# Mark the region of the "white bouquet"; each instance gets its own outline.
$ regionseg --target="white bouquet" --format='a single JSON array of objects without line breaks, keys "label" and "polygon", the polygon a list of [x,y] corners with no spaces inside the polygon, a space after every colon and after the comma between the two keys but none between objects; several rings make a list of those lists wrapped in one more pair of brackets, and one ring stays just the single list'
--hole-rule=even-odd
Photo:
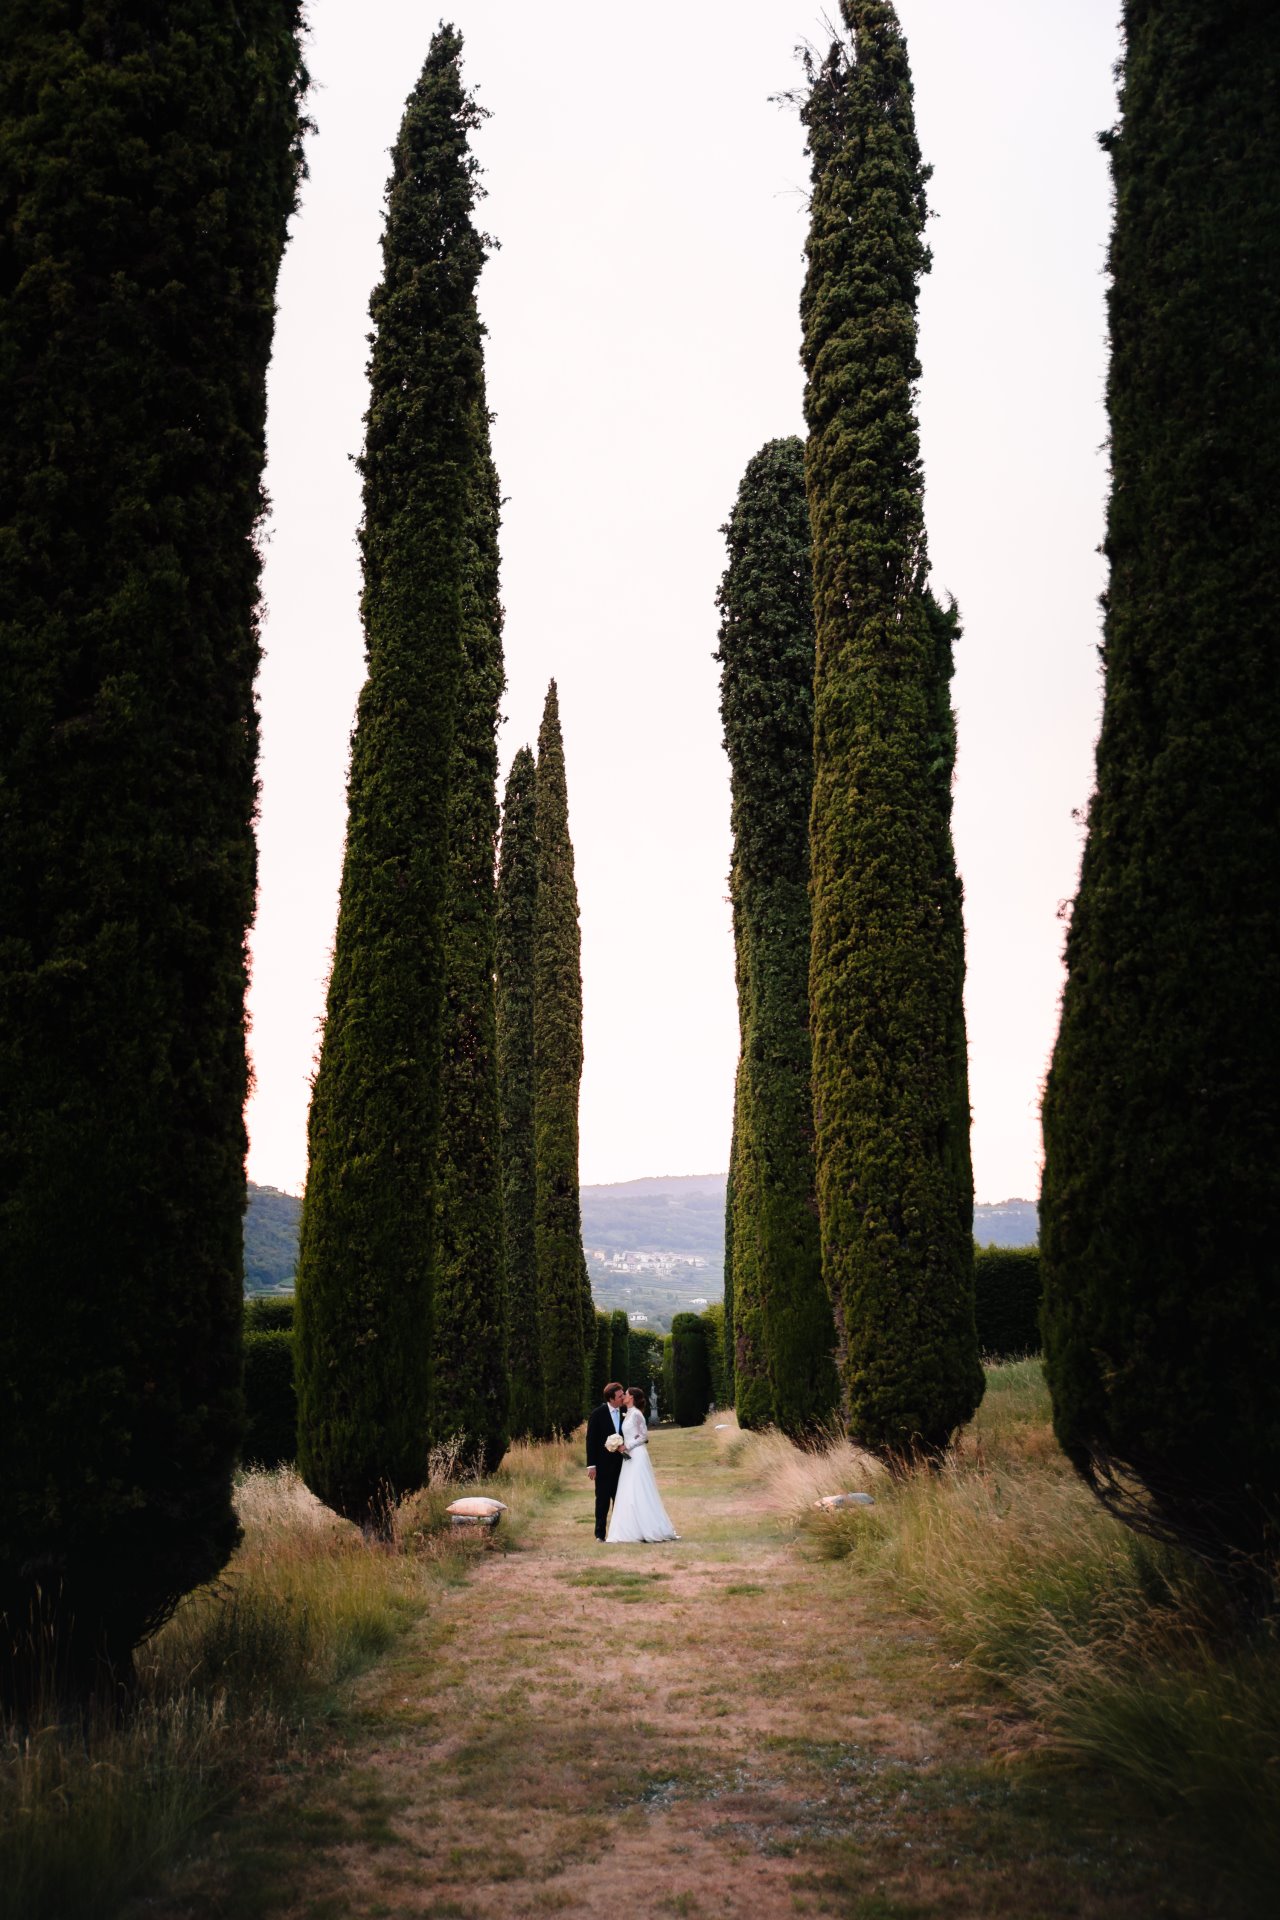
[{"label": "white bouquet", "polygon": [[617,1453],[623,1451],[625,1447],[625,1442],[621,1434],[614,1432],[607,1437],[605,1443],[605,1450],[611,1453]]}]

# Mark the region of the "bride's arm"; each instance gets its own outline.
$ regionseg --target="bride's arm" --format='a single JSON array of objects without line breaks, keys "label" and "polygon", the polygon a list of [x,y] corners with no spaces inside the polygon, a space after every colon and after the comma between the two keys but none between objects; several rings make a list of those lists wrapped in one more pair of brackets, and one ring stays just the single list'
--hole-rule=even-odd
[{"label": "bride's arm", "polygon": [[637,1424],[628,1442],[628,1447],[630,1451],[640,1446],[648,1446],[648,1436],[647,1423],[644,1416],[638,1410],[632,1409]]}]

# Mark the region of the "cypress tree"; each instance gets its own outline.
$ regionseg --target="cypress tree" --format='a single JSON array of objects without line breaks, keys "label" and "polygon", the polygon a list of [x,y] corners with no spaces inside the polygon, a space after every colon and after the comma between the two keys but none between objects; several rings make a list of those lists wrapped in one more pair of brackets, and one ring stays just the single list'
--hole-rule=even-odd
[{"label": "cypress tree", "polygon": [[[740,1056],[735,1083],[735,1110],[728,1204],[731,1219],[733,1375],[737,1416],[741,1427],[751,1430],[769,1425],[773,1419],[773,1400],[768,1368],[762,1297],[761,1247],[751,1227],[761,1209],[761,1171],[758,1146],[744,1118],[749,1102],[748,1066],[745,1051]],[[730,882],[735,901],[734,920],[740,1025],[745,1033],[750,1024],[750,985],[746,959],[743,917],[737,903],[738,888],[735,875]]]},{"label": "cypress tree", "polygon": [[671,1335],[671,1413],[677,1424],[683,1427],[701,1425],[705,1420],[712,1395],[712,1380],[707,1351],[707,1334],[702,1318],[697,1314],[682,1312],[673,1317]]},{"label": "cypress tree", "polygon": [[1280,14],[1259,4],[1127,4],[1119,129],[1107,137],[1116,191],[1109,299],[1112,489],[1105,546],[1111,567],[1104,626],[1105,700],[1082,875],[1069,933],[1063,1016],[1045,1096],[1042,1231],[1045,1354],[1058,1436],[1077,1467],[1124,1516],[1179,1536],[1220,1566],[1274,1547],[1280,1463],[1280,1337],[1273,1304],[1280,1208],[1280,962],[1266,874],[1280,866],[1280,694],[1274,632],[1280,570],[1273,515],[1280,488],[1280,367],[1274,339],[1280,284]]},{"label": "cypress tree", "polygon": [[735,1294],[733,1268],[734,1260],[734,1195],[736,1156],[736,1101],[737,1075],[735,1071],[735,1111],[726,1184],[723,1268],[723,1370],[727,1405],[735,1404]]},{"label": "cypress tree", "polygon": [[515,1437],[543,1438],[548,1433],[543,1385],[535,1231],[533,954],[537,867],[535,760],[527,746],[514,755],[504,798],[498,885],[497,977],[501,1155],[506,1259],[506,1301],[511,1431]]},{"label": "cypress tree", "polygon": [[774,1419],[789,1435],[805,1435],[833,1417],[839,1401],[832,1308],[824,1288],[815,1185],[808,1002],[809,951],[808,834],[813,778],[813,636],[812,571],[802,442],[792,438],[770,442],[748,463],[726,533],[730,560],[720,586],[721,708],[732,777],[733,889],[745,984],[737,1153],[754,1168],[735,1190],[734,1244],[750,1246]]},{"label": "cypress tree", "polygon": [[614,1309],[611,1314],[611,1377],[625,1384],[644,1384],[630,1379],[628,1370],[629,1360],[629,1338],[630,1330],[628,1316],[624,1309]]},{"label": "cypress tree", "polygon": [[612,1329],[610,1315],[593,1309],[592,1340],[587,1388],[587,1394],[593,1406],[601,1403],[605,1384],[620,1377],[612,1372]]},{"label": "cypress tree", "polygon": [[811,223],[802,307],[816,626],[815,773],[811,835],[812,908],[811,1009],[819,1196],[824,1272],[836,1316],[851,1425],[863,1442],[892,1452],[940,1449],[976,1406],[983,1384],[974,1328],[971,1169],[962,1001],[963,931],[949,820],[954,743],[948,687],[956,618],[929,601],[918,434],[914,409],[917,283],[929,260],[923,241],[926,174],[916,141],[907,53],[894,9],[884,0],[841,0],[846,32],[814,66],[803,111],[812,161]]},{"label": "cypress tree", "polygon": [[537,745],[536,810],[538,857],[534,942],[535,1232],[547,1420],[554,1433],[569,1434],[582,1419],[591,1350],[587,1335],[594,1325],[581,1236],[578,1160],[578,1106],[582,1061],[582,997],[577,893],[568,820],[567,788],[556,684],[550,683]]},{"label": "cypress tree", "polygon": [[476,421],[477,460],[472,474],[468,514],[462,671],[455,716],[449,803],[449,875],[445,914],[445,979],[442,1023],[440,1144],[437,1174],[433,1284],[433,1374],[430,1421],[433,1442],[463,1436],[466,1461],[485,1473],[495,1470],[508,1444],[508,1384],[495,983],[496,953],[497,730],[503,673],[498,544],[500,497],[483,406]]},{"label": "cypress tree", "polygon": [[363,1525],[384,1525],[388,1501],[424,1482],[427,1468],[432,1253],[439,1126],[445,895],[449,876],[449,772],[463,651],[469,491],[483,401],[481,336],[474,295],[485,247],[471,220],[477,185],[468,140],[479,113],[462,84],[458,33],[440,28],[407,106],[393,156],[383,243],[384,276],[370,303],[374,326],[364,455],[363,612],[369,672],[359,702],[350,773],[348,833],[326,1023],[309,1122],[310,1169],[299,1236],[297,1352],[301,1470],[313,1492]]},{"label": "cypress tree", "polygon": [[0,381],[0,668],[0,1231],[3,1479],[0,1498],[0,1697],[27,1704],[41,1683],[80,1694],[129,1675],[133,1648],[187,1590],[217,1574],[237,1539],[230,1487],[243,1416],[241,1389],[245,933],[254,905],[258,524],[275,283],[300,167],[300,7],[295,0],[247,0],[235,11],[200,0],[69,10],[10,0],[0,19]]}]

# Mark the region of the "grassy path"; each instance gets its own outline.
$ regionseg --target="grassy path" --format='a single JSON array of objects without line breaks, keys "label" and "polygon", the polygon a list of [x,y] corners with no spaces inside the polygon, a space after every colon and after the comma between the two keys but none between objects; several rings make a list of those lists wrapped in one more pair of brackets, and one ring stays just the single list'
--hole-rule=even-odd
[{"label": "grassy path", "polygon": [[1102,1786],[1042,1764],[1023,1726],[975,1693],[916,1620],[889,1617],[843,1564],[806,1559],[784,1541],[734,1436],[705,1429],[655,1434],[654,1463],[683,1540],[674,1546],[609,1549],[594,1543],[586,1475],[574,1473],[529,1527],[520,1551],[487,1554],[387,1658],[360,1681],[329,1734],[236,1812],[168,1887],[137,1910],[166,1919],[360,1920],[408,1916],[599,1918],[608,1909],[635,1916],[836,1914],[852,1920],[912,1920],[912,1916],[1203,1920],[1210,1911],[1148,1826],[1135,1838]]}]

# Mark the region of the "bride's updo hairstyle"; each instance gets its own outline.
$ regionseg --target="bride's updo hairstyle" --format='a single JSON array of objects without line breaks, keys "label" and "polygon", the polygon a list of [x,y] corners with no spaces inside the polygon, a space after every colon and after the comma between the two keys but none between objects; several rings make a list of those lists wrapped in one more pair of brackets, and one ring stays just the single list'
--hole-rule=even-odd
[{"label": "bride's updo hairstyle", "polygon": [[632,1387],[628,1389],[634,1405],[647,1418],[649,1407],[648,1396],[641,1387]]}]

